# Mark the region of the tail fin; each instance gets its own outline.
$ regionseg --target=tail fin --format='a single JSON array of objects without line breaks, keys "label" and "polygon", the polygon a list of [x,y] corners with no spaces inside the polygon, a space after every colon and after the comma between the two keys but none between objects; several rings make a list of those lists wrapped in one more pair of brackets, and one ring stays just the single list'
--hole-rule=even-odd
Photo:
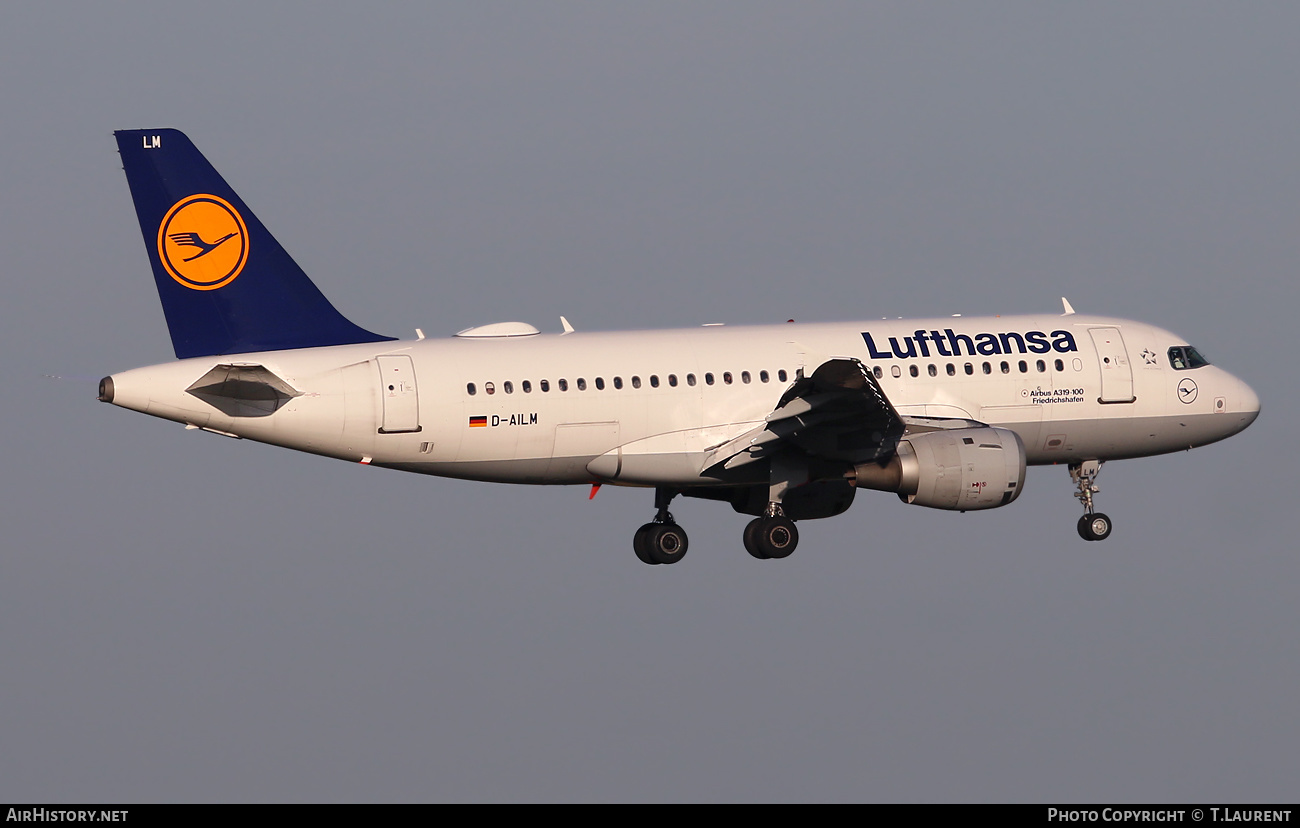
[{"label": "tail fin", "polygon": [[177,358],[390,340],[356,326],[337,311],[188,138],[176,129],[116,131],[116,138]]}]

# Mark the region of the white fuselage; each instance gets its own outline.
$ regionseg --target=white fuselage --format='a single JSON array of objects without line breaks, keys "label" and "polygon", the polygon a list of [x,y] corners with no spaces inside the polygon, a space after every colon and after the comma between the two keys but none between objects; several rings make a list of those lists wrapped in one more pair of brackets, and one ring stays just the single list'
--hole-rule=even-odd
[{"label": "white fuselage", "polygon": [[[675,330],[451,337],[194,358],[113,375],[114,404],[209,430],[356,462],[450,477],[533,484],[612,483],[667,486],[735,482],[701,477],[708,451],[761,424],[796,378],[832,358],[856,358],[871,371],[900,416],[968,419],[1017,431],[1031,465],[1155,455],[1214,442],[1246,428],[1259,412],[1259,399],[1243,381],[1212,365],[1178,371],[1167,352],[1187,342],[1170,332],[1139,322],[1073,314],[700,328]],[[185,390],[216,365],[261,364],[299,393],[271,413],[250,416],[217,407]]]}]

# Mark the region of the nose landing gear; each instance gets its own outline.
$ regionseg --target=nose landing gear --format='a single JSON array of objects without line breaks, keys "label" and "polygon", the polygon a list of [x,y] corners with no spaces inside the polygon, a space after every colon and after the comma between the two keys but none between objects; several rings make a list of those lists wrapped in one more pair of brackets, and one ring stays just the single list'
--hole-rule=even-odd
[{"label": "nose landing gear", "polygon": [[1077,487],[1075,496],[1085,508],[1085,513],[1077,523],[1077,531],[1081,538],[1087,541],[1097,541],[1104,540],[1110,536],[1113,526],[1109,516],[1093,510],[1093,495],[1100,491],[1094,482],[1104,461],[1094,460],[1087,460],[1080,463],[1070,463],[1069,468],[1070,474]]}]

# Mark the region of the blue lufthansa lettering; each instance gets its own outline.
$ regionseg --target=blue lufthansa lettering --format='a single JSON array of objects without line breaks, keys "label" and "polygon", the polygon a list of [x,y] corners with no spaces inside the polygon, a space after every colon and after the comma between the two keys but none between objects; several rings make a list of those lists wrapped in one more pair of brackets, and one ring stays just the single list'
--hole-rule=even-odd
[{"label": "blue lufthansa lettering", "polygon": [[1063,353],[1074,352],[1078,350],[1073,336],[1067,331],[1062,330],[1052,331],[1053,342],[1052,347],[1057,351]]},{"label": "blue lufthansa lettering", "polygon": [[903,337],[904,341],[907,345],[906,353],[901,349],[896,337],[890,336],[889,341],[894,355],[901,359],[911,358],[917,355],[914,342],[912,337]]},{"label": "blue lufthansa lettering", "polygon": [[861,332],[870,358],[874,360],[901,359],[929,358],[931,344],[940,356],[948,357],[1022,354],[1043,354],[1054,350],[1060,353],[1078,352],[1077,342],[1068,330],[1056,330],[1049,333],[1041,331],[963,334],[949,328],[942,330],[917,330],[910,336],[889,336],[887,348],[882,350],[875,342],[871,332]]},{"label": "blue lufthansa lettering", "polygon": [[878,351],[870,333],[868,332],[863,332],[862,335],[869,352],[869,356],[873,359],[887,359],[891,357],[891,354]]},{"label": "blue lufthansa lettering", "polygon": [[1025,340],[1019,333],[1010,332],[997,335],[1003,349],[1000,353],[1007,354],[1012,353],[1011,346],[1012,337],[1017,343],[1018,353],[1026,353],[1026,345]]}]

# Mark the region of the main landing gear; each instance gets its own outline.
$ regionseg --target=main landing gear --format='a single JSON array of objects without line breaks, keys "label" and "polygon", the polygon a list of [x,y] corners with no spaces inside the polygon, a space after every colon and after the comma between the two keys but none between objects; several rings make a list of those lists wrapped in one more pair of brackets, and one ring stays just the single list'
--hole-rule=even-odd
[{"label": "main landing gear", "polygon": [[667,508],[677,491],[657,487],[655,500],[657,512],[653,521],[640,527],[634,535],[633,546],[638,559],[647,564],[672,564],[680,560],[687,553],[689,542],[685,531],[676,523]]},{"label": "main landing gear", "polygon": [[746,526],[743,537],[744,547],[754,557],[760,559],[778,559],[788,557],[797,547],[799,536],[794,521],[785,516],[778,503],[770,503],[766,515],[755,519]]},{"label": "main landing gear", "polygon": [[[677,524],[667,507],[678,492],[672,489],[656,488],[656,516],[652,521],[640,527],[633,536],[633,547],[638,559],[647,564],[673,564],[686,555],[689,543],[686,532]],[[751,521],[745,528],[743,538],[745,548],[754,557],[760,559],[778,559],[788,557],[797,547],[799,535],[794,521],[784,515],[780,503],[773,501],[767,507],[765,515]]]},{"label": "main landing gear", "polygon": [[1094,482],[1104,461],[1094,460],[1087,460],[1080,463],[1073,463],[1069,465],[1070,474],[1077,487],[1075,497],[1079,499],[1085,510],[1085,514],[1077,522],[1077,531],[1081,538],[1088,541],[1097,541],[1104,540],[1110,536],[1113,526],[1109,516],[1093,510],[1093,495],[1100,491]]}]

